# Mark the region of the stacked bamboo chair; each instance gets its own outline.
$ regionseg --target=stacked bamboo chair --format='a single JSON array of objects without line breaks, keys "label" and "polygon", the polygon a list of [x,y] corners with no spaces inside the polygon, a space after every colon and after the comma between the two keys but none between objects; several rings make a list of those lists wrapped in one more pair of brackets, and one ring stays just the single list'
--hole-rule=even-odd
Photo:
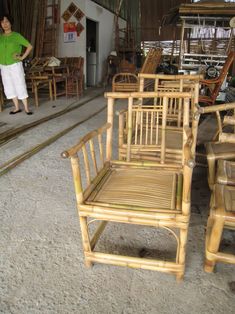
[{"label": "stacked bamboo chair", "polygon": [[[235,264],[235,255],[219,251],[224,229],[235,229],[235,162],[231,160],[235,160],[235,132],[234,134],[235,121],[234,117],[235,103],[226,104],[199,108],[201,113],[216,113],[218,124],[218,131],[216,134],[216,141],[207,143],[206,145],[206,149],[208,165],[208,183],[211,190],[210,213],[208,218],[206,234],[205,257],[205,264],[204,268],[206,272],[213,272],[215,266],[217,262],[222,262]],[[231,133],[225,132],[229,125]],[[222,114],[225,110],[228,114],[223,117]]]},{"label": "stacked bamboo chair", "polygon": [[[216,114],[217,120],[218,130],[214,136],[215,141],[206,143],[205,148],[206,146],[206,153],[208,165],[208,183],[211,190],[212,190],[215,183],[216,174],[217,162],[220,159],[232,160],[235,159],[235,134],[231,128],[234,128],[235,124],[234,113],[235,115],[235,103],[227,103],[229,104],[216,105],[212,106],[202,107],[200,109],[201,114],[213,113]],[[225,111],[229,111],[231,115],[225,115],[223,118],[223,114]],[[230,132],[225,132],[227,126],[230,126]]]},{"label": "stacked bamboo chair", "polygon": [[205,264],[204,268],[206,272],[213,272],[215,266],[217,262],[221,262],[235,264],[235,255],[230,253],[226,253],[221,251],[220,246],[224,229],[235,230],[235,162],[228,161],[224,160],[219,160],[218,165],[217,179],[212,191],[210,206],[210,213],[208,218],[206,235],[205,256]]},{"label": "stacked bamboo chair", "polygon": [[[179,132],[181,139],[180,149],[182,158],[180,163],[173,162],[167,156],[167,147],[168,111],[172,97],[169,93],[164,95],[162,105],[149,107],[134,105],[139,101],[154,99],[159,96],[156,92],[140,92],[136,93],[109,93],[105,94],[108,104],[108,118],[107,124],[95,131],[91,132],[81,139],[78,144],[63,152],[62,156],[71,160],[84,251],[86,265],[91,266],[94,262],[167,272],[175,275],[179,281],[183,278],[185,267],[185,256],[190,214],[191,184],[193,171],[198,123],[199,116],[196,106],[193,107],[193,113],[191,113],[190,104],[192,93],[182,93],[174,96],[182,99],[182,119]],[[176,247],[176,252],[174,260],[144,258],[101,252],[97,248],[97,243],[108,222],[123,223],[127,225],[136,225],[158,227],[168,231],[172,237]],[[148,121],[154,121],[154,136],[157,141],[156,145],[159,153],[159,159],[154,161],[146,160],[138,160],[132,156],[133,147],[134,145],[132,139],[135,128],[136,115],[141,114],[146,122],[144,127],[151,130],[151,125],[147,125]],[[114,107],[119,99],[126,101],[128,108],[128,129],[126,153],[126,160],[116,160],[112,159],[113,141],[113,127]],[[100,220],[100,222],[96,230],[90,235],[90,225]]]}]

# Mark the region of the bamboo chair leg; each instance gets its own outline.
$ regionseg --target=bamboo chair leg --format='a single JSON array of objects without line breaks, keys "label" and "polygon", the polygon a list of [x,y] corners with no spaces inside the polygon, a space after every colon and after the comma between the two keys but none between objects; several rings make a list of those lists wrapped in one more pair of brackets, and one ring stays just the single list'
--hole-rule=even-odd
[{"label": "bamboo chair leg", "polygon": [[[178,263],[184,266],[185,268],[185,261],[186,251],[186,247],[188,231],[188,226],[185,228],[180,229],[179,243],[178,258]],[[184,274],[184,268],[183,271],[176,274],[176,278],[177,282],[179,282],[183,280]]]},{"label": "bamboo chair leg", "polygon": [[215,182],[215,166],[216,162],[215,159],[208,159],[208,184],[211,190],[212,190]]},{"label": "bamboo chair leg", "polygon": [[37,83],[34,83],[33,87],[33,91],[35,98],[35,103],[37,109],[39,106],[38,96],[38,92]]},{"label": "bamboo chair leg", "polygon": [[53,81],[53,86],[54,98],[56,101],[57,97],[57,89],[55,79]]},{"label": "bamboo chair leg", "polygon": [[51,102],[53,99],[53,94],[52,81],[49,81],[49,95]]},{"label": "bamboo chair leg", "polygon": [[88,267],[92,267],[93,263],[92,262],[87,260],[86,257],[86,253],[90,253],[91,251],[91,247],[89,234],[87,222],[87,218],[85,217],[80,217],[80,224],[82,236],[83,247],[84,251],[85,259],[85,266]]},{"label": "bamboo chair leg", "polygon": [[218,252],[220,244],[223,231],[224,223],[224,219],[223,221],[222,217],[213,219],[209,216],[208,221],[206,237],[206,255],[204,269],[207,272],[213,272],[216,262],[216,260],[209,259],[208,256],[207,252],[216,254]]}]

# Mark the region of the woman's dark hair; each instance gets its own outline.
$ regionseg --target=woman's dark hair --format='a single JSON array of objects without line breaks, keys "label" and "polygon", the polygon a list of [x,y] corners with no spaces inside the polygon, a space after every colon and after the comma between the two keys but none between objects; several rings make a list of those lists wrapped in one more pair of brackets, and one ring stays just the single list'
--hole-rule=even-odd
[{"label": "woman's dark hair", "polygon": [[8,14],[3,14],[5,15],[0,16],[0,26],[2,29],[1,24],[1,22],[5,19],[3,18],[8,18],[6,19],[10,22],[11,26],[13,25],[14,21],[12,17]]}]

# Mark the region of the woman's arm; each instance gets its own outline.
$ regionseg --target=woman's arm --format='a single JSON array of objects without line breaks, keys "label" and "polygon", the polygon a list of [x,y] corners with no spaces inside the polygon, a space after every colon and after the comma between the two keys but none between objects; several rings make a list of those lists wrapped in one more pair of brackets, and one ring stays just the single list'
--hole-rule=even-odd
[{"label": "woman's arm", "polygon": [[33,47],[30,43],[29,47],[28,45],[23,55],[21,56],[17,56],[17,60],[22,61],[28,56],[33,48]]}]

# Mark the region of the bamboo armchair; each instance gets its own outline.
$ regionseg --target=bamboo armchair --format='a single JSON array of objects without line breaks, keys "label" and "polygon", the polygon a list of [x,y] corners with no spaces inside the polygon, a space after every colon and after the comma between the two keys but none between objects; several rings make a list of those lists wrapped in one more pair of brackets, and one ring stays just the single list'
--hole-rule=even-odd
[{"label": "bamboo armchair", "polygon": [[[139,90],[139,80],[137,75],[133,73],[122,72],[114,75],[112,81],[112,91],[115,92],[123,92],[127,91],[130,92],[134,92]],[[143,65],[139,73],[143,73],[154,74],[160,62],[162,54],[162,49],[160,48],[151,48],[148,53],[145,60]],[[147,89],[151,84],[150,85],[148,81],[145,81],[145,89]]]},{"label": "bamboo armchair", "polygon": [[[184,121],[183,126],[184,130],[183,165],[167,163],[165,156],[165,146],[167,103],[164,99],[163,105],[159,110],[160,119],[159,130],[161,137],[161,161],[155,162],[131,161],[131,141],[127,141],[130,145],[127,150],[126,161],[112,160],[112,138],[114,93],[107,93],[108,103],[108,123],[97,130],[91,132],[81,139],[79,143],[70,149],[62,153],[62,157],[71,159],[77,202],[86,266],[91,266],[94,262],[167,272],[175,275],[179,281],[183,278],[185,266],[185,255],[190,213],[190,194],[192,174],[194,163],[194,157],[197,123],[195,118],[194,130],[189,127],[189,102],[184,103]],[[173,261],[145,258],[100,252],[95,249],[98,241],[108,222],[130,224],[163,228],[172,235],[176,244],[176,255]],[[150,97],[149,93],[123,93],[119,96],[128,101],[129,113],[131,113],[134,99],[142,97]],[[101,222],[91,237],[89,226],[97,220]],[[107,129],[106,144],[106,157],[104,150],[103,135]],[[131,128],[132,119],[129,119],[129,127]],[[85,175],[86,185],[83,179]],[[84,161],[84,166],[80,165]]]},{"label": "bamboo armchair", "polygon": [[[200,108],[200,113],[216,113],[217,120],[218,124],[218,131],[216,135],[217,140],[213,142],[209,142],[205,144],[208,166],[208,182],[210,189],[213,189],[214,183],[215,185],[216,171],[217,161],[220,159],[232,160],[235,159],[235,133],[224,133],[224,126],[229,124],[234,126],[235,125],[233,116],[225,116],[223,119],[221,116],[222,112],[230,110],[233,111],[234,116],[235,103],[229,103],[227,104],[218,105],[203,107]],[[224,123],[222,122],[224,119]]]},{"label": "bamboo armchair", "polygon": [[202,89],[204,87],[208,88],[207,89],[207,94],[209,95],[200,95],[199,100],[199,102],[204,103],[208,105],[214,105],[217,97],[219,93],[221,87],[228,73],[230,67],[233,63],[235,55],[235,52],[231,51],[228,56],[224,65],[220,72],[220,74],[218,78],[210,79],[205,79],[200,81]]},{"label": "bamboo armchair", "polygon": [[215,184],[214,191],[213,189],[212,196],[213,200],[211,204],[210,214],[208,219],[206,235],[205,260],[204,270],[207,272],[213,272],[216,262],[222,262],[235,264],[235,255],[230,254],[219,251],[220,243],[222,238],[222,234],[224,229],[230,229],[235,230],[235,186],[231,186],[222,184]]}]

